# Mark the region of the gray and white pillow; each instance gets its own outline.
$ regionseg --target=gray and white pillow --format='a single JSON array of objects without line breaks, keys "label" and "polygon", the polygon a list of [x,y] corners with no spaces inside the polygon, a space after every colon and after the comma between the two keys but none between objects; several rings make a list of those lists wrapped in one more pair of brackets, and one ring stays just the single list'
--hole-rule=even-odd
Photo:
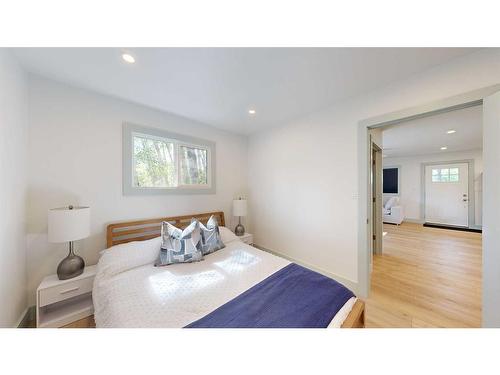
[{"label": "gray and white pillow", "polygon": [[203,259],[201,236],[201,232],[200,225],[197,221],[192,223],[183,230],[182,230],[167,222],[162,223],[161,235],[162,241],[160,253],[155,265],[156,266],[162,266],[177,263],[195,262]]},{"label": "gray and white pillow", "polygon": [[[199,222],[200,227],[201,239],[201,247],[203,255],[206,255],[212,253],[225,247],[224,243],[222,241],[217,220],[215,216],[212,215],[207,222],[206,226]],[[192,223],[198,220],[193,218]]]}]

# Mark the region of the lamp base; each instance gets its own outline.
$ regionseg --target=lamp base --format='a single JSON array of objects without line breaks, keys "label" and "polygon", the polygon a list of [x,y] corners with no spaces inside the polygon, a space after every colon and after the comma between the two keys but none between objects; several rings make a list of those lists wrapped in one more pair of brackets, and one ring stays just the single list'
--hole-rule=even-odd
[{"label": "lamp base", "polygon": [[239,224],[235,227],[235,235],[239,236],[243,236],[245,233],[245,229],[244,227],[241,223]]},{"label": "lamp base", "polygon": [[57,273],[59,280],[64,280],[73,278],[82,274],[84,270],[85,264],[84,260],[80,256],[76,255],[71,251],[69,255],[60,262],[57,268]]}]

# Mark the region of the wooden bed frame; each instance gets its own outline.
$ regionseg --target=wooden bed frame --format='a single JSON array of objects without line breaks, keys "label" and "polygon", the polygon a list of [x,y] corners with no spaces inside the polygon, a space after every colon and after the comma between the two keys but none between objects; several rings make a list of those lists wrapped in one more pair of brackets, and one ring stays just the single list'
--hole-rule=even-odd
[{"label": "wooden bed frame", "polygon": [[107,242],[106,247],[108,248],[115,245],[135,241],[139,241],[151,239],[157,237],[161,234],[161,223],[165,221],[169,222],[179,228],[185,228],[191,223],[191,219],[195,218],[205,223],[213,214],[221,226],[225,226],[224,213],[222,212],[209,212],[207,213],[197,214],[173,217],[166,217],[154,219],[132,221],[109,224],[107,227]]},{"label": "wooden bed frame", "polygon": [[[224,212],[213,212],[173,217],[167,217],[152,219],[123,222],[111,224],[107,225],[107,242],[106,247],[108,248],[112,246],[133,241],[139,241],[151,239],[159,236],[161,232],[161,223],[165,221],[169,222],[179,228],[184,228],[190,224],[192,217],[205,222],[213,215],[217,218],[219,225],[225,226]],[[364,328],[364,302],[358,299],[342,325],[342,328]]]}]

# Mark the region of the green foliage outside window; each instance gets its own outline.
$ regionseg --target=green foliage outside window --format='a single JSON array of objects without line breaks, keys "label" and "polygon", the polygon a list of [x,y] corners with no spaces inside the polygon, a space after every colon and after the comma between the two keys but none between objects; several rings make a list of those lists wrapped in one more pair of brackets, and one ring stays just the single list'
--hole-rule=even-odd
[{"label": "green foliage outside window", "polygon": [[[134,135],[133,140],[134,164],[134,183],[135,187],[166,188],[176,187],[179,185],[208,185],[208,157],[206,149],[181,145],[177,147],[175,143],[166,139],[156,138],[150,138],[146,136]],[[179,178],[178,178],[176,158],[179,157]]]},{"label": "green foliage outside window", "polygon": [[176,177],[174,153],[174,144],[172,143],[159,140],[134,136],[134,143],[135,173],[135,185],[139,187],[175,187],[177,184]]},{"label": "green foliage outside window", "polygon": [[181,146],[180,149],[181,182],[183,185],[200,185],[207,184],[207,151],[203,149]]}]

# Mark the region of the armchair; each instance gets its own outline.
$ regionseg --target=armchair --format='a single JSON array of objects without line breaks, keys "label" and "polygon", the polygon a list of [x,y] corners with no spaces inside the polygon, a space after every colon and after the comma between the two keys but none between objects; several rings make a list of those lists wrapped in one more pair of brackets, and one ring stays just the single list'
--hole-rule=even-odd
[{"label": "armchair", "polygon": [[399,197],[391,197],[385,204],[383,208],[382,207],[383,213],[383,223],[389,223],[399,225],[401,224],[404,218],[404,211],[403,207],[399,203]]}]

